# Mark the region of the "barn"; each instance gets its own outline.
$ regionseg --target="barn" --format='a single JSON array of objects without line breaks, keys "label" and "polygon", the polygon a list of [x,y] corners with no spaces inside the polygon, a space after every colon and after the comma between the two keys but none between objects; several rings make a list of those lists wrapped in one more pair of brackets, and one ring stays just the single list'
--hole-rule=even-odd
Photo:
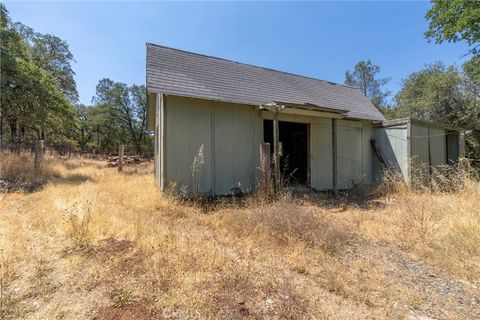
[{"label": "barn", "polygon": [[[261,151],[266,142],[270,144],[281,175],[293,183],[303,185],[319,191],[336,191],[362,185],[372,185],[376,179],[378,164],[376,153],[371,143],[387,126],[380,128],[386,120],[360,89],[331,82],[175,49],[148,43],[146,65],[147,99],[147,127],[155,133],[155,179],[161,189],[173,187],[208,195],[230,195],[233,189],[250,192],[257,186],[261,175]],[[382,141],[382,148],[387,148],[388,138]],[[393,152],[387,156],[398,156]]]}]

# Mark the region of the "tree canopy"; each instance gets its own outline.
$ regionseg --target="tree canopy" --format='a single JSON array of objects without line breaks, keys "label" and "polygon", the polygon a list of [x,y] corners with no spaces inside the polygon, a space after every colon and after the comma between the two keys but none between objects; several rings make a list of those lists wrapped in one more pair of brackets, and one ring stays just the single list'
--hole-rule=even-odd
[{"label": "tree canopy", "polygon": [[[1,19],[1,67],[2,71],[1,84],[2,122],[4,117],[9,124],[12,132],[12,143],[18,144],[26,128],[33,130],[36,134],[38,139],[44,139],[46,130],[55,131],[61,130],[60,125],[71,120],[72,110],[68,100],[67,91],[73,94],[77,94],[72,70],[68,76],[73,82],[70,89],[66,91],[58,81],[59,77],[57,72],[60,68],[62,58],[66,64],[71,59],[63,52],[42,61],[34,58],[36,48],[35,41],[29,42],[22,33],[21,25],[12,22],[4,5],[0,3]],[[40,39],[43,35],[37,35]],[[46,69],[46,65],[51,66]]]},{"label": "tree canopy", "polygon": [[[42,34],[19,22],[12,21],[5,6],[0,3],[1,68],[2,72],[0,94],[2,108],[0,115],[0,137],[3,141],[5,136],[9,135],[9,143],[12,149],[19,149],[31,144],[34,140],[45,140],[49,146],[71,146],[82,152],[96,150],[103,153],[116,152],[120,143],[129,144],[133,152],[151,154],[153,149],[153,142],[146,130],[146,90],[144,86],[129,86],[105,78],[99,82],[92,106],[78,105],[78,94],[74,76],[73,65],[75,61],[67,42],[51,34]],[[8,127],[8,135],[3,127],[5,123]]]},{"label": "tree canopy", "polygon": [[[437,122],[472,130],[472,134],[468,138],[470,155],[480,157],[480,101],[478,98],[478,83],[475,83],[470,74],[454,66],[446,66],[440,62],[425,66],[425,69],[410,74],[402,83],[402,88],[395,97],[396,102],[395,117],[410,117],[418,119]],[[464,64],[468,70],[471,61]]]},{"label": "tree canopy", "polygon": [[452,42],[465,41],[470,47],[470,52],[478,55],[480,47],[480,1],[476,0],[432,0],[432,8],[427,12],[425,17],[429,22],[429,28],[425,33],[426,39],[434,40],[437,44],[445,41]]},{"label": "tree canopy", "polygon": [[119,137],[123,143],[132,143],[135,152],[140,153],[143,149],[148,148],[145,143],[149,141],[146,128],[146,90],[145,86],[141,86],[135,85],[129,86],[123,83],[115,82],[110,79],[101,79],[96,88],[96,95],[93,100],[96,106],[103,111],[101,112],[117,125],[120,133]]},{"label": "tree canopy", "polygon": [[387,78],[378,78],[378,74],[380,73],[380,67],[374,64],[369,60],[364,61],[362,60],[356,64],[353,71],[351,72],[347,70],[345,73],[345,84],[357,87],[359,87],[362,91],[372,102],[376,107],[380,109],[386,106],[386,99],[390,93],[381,88],[391,79]]}]

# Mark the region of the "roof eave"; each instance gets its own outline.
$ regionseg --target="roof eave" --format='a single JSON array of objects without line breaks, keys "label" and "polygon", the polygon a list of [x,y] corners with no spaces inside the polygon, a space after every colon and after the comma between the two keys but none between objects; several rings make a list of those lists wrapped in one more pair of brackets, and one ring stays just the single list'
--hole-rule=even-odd
[{"label": "roof eave", "polygon": [[463,128],[445,125],[437,122],[433,122],[422,120],[407,117],[405,118],[401,118],[392,120],[388,120],[379,122],[377,126],[386,128],[387,127],[391,127],[395,126],[404,125],[410,123],[426,126],[439,128],[448,130],[462,132],[467,130]]}]

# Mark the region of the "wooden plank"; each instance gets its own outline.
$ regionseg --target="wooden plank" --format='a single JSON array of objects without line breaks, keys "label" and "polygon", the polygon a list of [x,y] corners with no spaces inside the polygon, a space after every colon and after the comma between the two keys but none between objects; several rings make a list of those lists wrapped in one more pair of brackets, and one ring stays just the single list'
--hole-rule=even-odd
[{"label": "wooden plank", "polygon": [[279,128],[278,111],[274,111],[273,129],[273,133],[274,155],[274,163],[275,185],[275,192],[278,192],[280,189],[280,169],[279,136]]},{"label": "wooden plank", "polygon": [[158,110],[159,139],[159,161],[158,170],[157,174],[160,180],[160,189],[164,190],[165,186],[166,166],[166,132],[165,125],[166,117],[165,119],[166,97],[162,94],[156,94],[156,110]]},{"label": "wooden plank", "polygon": [[430,127],[428,127],[427,130],[427,134],[428,138],[427,142],[428,146],[428,164],[430,184],[431,186],[432,180],[432,168],[431,143],[431,139],[432,139],[430,131]]},{"label": "wooden plank", "polygon": [[119,147],[119,152],[118,167],[118,172],[122,172],[123,170],[123,166],[124,150],[124,146],[122,143]]},{"label": "wooden plank", "polygon": [[43,161],[44,145],[44,140],[38,139],[35,144],[35,148],[34,167],[35,173],[38,173],[41,167]]},{"label": "wooden plank", "polygon": [[379,160],[385,168],[390,169],[388,170],[392,169],[386,158],[383,153],[378,143],[375,139],[371,139],[370,142]]},{"label": "wooden plank", "polygon": [[271,157],[270,144],[268,143],[262,143],[264,142],[260,143],[260,160],[261,176],[260,183],[262,192],[263,191],[269,193],[270,191],[271,185]]},{"label": "wooden plank", "polygon": [[412,184],[411,183],[412,175],[412,164],[413,166],[412,157],[412,142],[413,144],[412,137],[412,127],[410,119],[407,124],[407,138],[406,136],[407,142],[407,169],[406,171],[407,175],[406,180],[408,185]]}]

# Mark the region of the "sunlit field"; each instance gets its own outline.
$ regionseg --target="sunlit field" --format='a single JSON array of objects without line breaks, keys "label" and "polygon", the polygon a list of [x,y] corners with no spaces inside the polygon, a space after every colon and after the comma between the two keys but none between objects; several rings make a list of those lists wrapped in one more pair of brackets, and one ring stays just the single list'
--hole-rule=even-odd
[{"label": "sunlit field", "polygon": [[106,161],[76,158],[47,157],[41,172],[33,174],[30,154],[15,155],[4,153],[1,159],[2,192],[0,206],[0,319],[219,319],[428,319],[480,319],[480,184],[468,179],[458,192],[413,192],[401,187],[366,200],[342,196],[337,200],[325,194],[313,194],[297,199],[286,193],[273,203],[255,195],[232,199],[222,199],[213,204],[188,201],[159,192],[154,183],[152,163],[125,168],[123,174],[106,167]]}]

